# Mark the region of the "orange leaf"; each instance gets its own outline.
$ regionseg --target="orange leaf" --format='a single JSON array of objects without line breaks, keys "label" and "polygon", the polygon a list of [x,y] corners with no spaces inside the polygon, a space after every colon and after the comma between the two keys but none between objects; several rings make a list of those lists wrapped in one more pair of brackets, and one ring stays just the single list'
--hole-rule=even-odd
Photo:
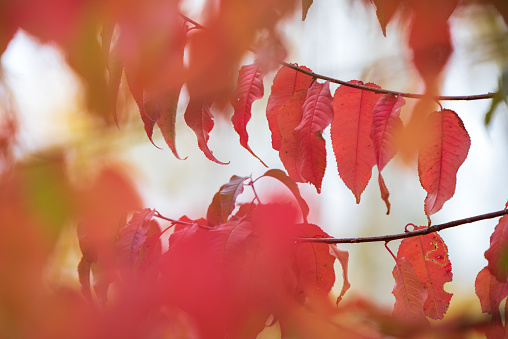
[{"label": "orange leaf", "polygon": [[374,3],[377,9],[376,12],[377,17],[382,29],[384,35],[386,38],[386,27],[392,18],[399,6],[402,0],[373,0]]},{"label": "orange leaf", "polygon": [[278,128],[280,131],[280,139],[279,156],[290,178],[291,178],[296,182],[305,182],[305,179],[301,177],[299,171],[300,159],[301,157],[298,151],[298,147],[297,140],[293,133],[296,127],[301,123],[303,112],[303,105],[307,96],[307,90],[302,89],[294,93],[294,95],[284,104],[280,106],[277,115]]},{"label": "orange leaf", "polygon": [[[345,86],[341,86],[335,91],[333,105],[335,116],[331,126],[331,137],[339,174],[347,187],[352,191],[356,198],[356,202],[359,203],[361,194],[365,189],[371,177],[372,168],[376,162],[373,147],[373,142],[370,135],[372,127],[372,112],[381,95],[371,92]],[[376,84],[369,83],[365,86],[380,88]],[[364,83],[354,80],[349,83],[362,84]]]},{"label": "orange leaf", "polygon": [[456,113],[450,110],[443,110],[431,114],[428,118],[428,122],[430,134],[424,145],[420,148],[418,158],[418,171],[422,187],[428,192],[425,202],[425,212],[428,217],[441,209],[444,203],[452,197],[455,191],[456,183],[456,176],[458,169],[464,161],[466,159],[470,145],[470,138],[461,120]]},{"label": "orange leaf", "polygon": [[[271,89],[271,93],[269,97],[266,112],[268,123],[272,136],[272,147],[276,150],[280,150],[281,146],[281,138],[282,131],[279,132],[280,125],[278,121],[279,110],[298,90],[307,90],[312,83],[312,77],[287,67],[281,67],[274,78]],[[310,71],[310,69],[304,66],[299,66],[303,69]]]},{"label": "orange leaf", "polygon": [[508,215],[504,215],[499,221],[495,228],[495,229],[490,238],[490,246],[485,253],[485,257],[488,261],[488,265],[487,267],[491,274],[500,282],[506,282],[508,275]]},{"label": "orange leaf", "polygon": [[[448,251],[446,246],[441,237],[436,233],[429,234],[405,239],[400,244],[397,256],[398,260],[403,257],[407,259],[414,269],[417,277],[425,284],[428,291],[428,295],[424,304],[424,311],[427,316],[433,319],[441,319],[448,308],[452,294],[444,291],[443,287],[446,282],[452,281],[451,264],[448,257]],[[415,230],[425,228],[423,227],[415,227]]]},{"label": "orange leaf", "polygon": [[428,291],[425,284],[418,278],[412,265],[405,257],[398,257],[392,273],[395,280],[395,285],[392,293],[395,297],[396,301],[394,306],[393,315],[398,318],[413,322],[422,322],[429,323],[424,312],[424,303],[428,295]]},{"label": "orange leaf", "polygon": [[489,272],[488,267],[484,267],[478,274],[475,281],[475,291],[481,303],[482,312],[492,315],[496,318],[500,319],[500,314],[499,307],[503,299],[508,296],[508,283],[499,281]]},{"label": "orange leaf", "polygon": [[330,123],[333,118],[333,113],[332,100],[329,88],[329,82],[319,83],[316,80],[308,91],[306,99],[303,105],[303,114],[301,123],[295,129],[293,133],[297,141],[297,151],[300,155],[297,169],[300,175],[306,182],[310,182],[315,186],[318,193],[321,191],[321,185],[326,166],[326,156],[325,141],[322,136],[322,132]]},{"label": "orange leaf", "polygon": [[193,130],[197,137],[198,141],[198,145],[201,150],[208,159],[219,164],[227,164],[216,159],[212,152],[208,147],[207,143],[209,138],[209,134],[214,125],[213,117],[210,109],[210,105],[200,102],[195,102],[191,100],[188,105],[184,117],[187,125]]},{"label": "orange leaf", "polygon": [[234,113],[231,119],[236,132],[240,135],[240,144],[263,163],[266,166],[260,158],[256,156],[249,146],[248,143],[248,134],[246,128],[247,124],[251,117],[251,106],[254,101],[263,97],[264,88],[263,85],[263,77],[259,67],[256,63],[242,66],[239,72],[237,87],[235,94],[235,99],[233,105],[234,109]]}]

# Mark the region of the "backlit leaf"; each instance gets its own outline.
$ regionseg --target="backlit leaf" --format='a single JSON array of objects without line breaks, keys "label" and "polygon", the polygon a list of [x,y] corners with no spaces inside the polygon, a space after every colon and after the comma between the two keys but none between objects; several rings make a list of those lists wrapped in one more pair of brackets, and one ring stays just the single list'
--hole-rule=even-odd
[{"label": "backlit leaf", "polygon": [[246,65],[242,66],[239,72],[237,87],[235,94],[235,99],[233,103],[234,113],[231,119],[236,132],[240,135],[240,144],[263,163],[254,153],[248,144],[247,124],[251,117],[251,108],[254,101],[263,97],[264,90],[263,83],[263,76],[258,65],[254,63],[255,64]]},{"label": "backlit leaf", "polygon": [[321,83],[315,81],[307,92],[307,97],[303,106],[303,114],[301,123],[296,127],[293,133],[297,141],[297,150],[300,156],[297,169],[300,175],[306,182],[310,182],[315,186],[318,193],[321,191],[321,185],[326,166],[326,156],[325,141],[322,136],[322,132],[330,123],[333,118],[333,111],[332,100],[329,87],[329,82]]},{"label": "backlit leaf", "polygon": [[297,126],[301,123],[303,112],[303,105],[307,96],[307,90],[299,90],[287,101],[282,105],[279,108],[277,116],[278,127],[280,131],[280,138],[279,157],[290,177],[296,182],[305,182],[305,179],[300,176],[299,168],[301,161],[301,156],[298,150],[297,140],[293,132]]},{"label": "backlit leaf", "polygon": [[500,314],[499,307],[503,299],[508,296],[508,281],[501,282],[492,275],[487,267],[484,267],[478,274],[475,281],[475,291],[481,303],[482,312],[498,317],[500,320]]},{"label": "backlit leaf", "polygon": [[500,219],[493,232],[490,238],[490,246],[485,253],[485,257],[488,261],[488,265],[487,267],[491,274],[500,282],[505,282],[508,276],[508,215],[504,215]]},{"label": "backlit leaf", "polygon": [[418,278],[412,265],[405,257],[398,257],[392,274],[395,280],[395,285],[392,293],[395,297],[395,303],[393,313],[395,317],[409,321],[419,323],[423,322],[427,323],[428,321],[424,312],[424,303],[429,293],[424,283]]},{"label": "backlit leaf", "polygon": [[298,186],[295,182],[282,171],[277,169],[271,169],[266,172],[263,176],[267,176],[272,177],[278,180],[288,187],[291,191],[296,199],[300,207],[302,214],[304,222],[307,223],[307,217],[309,213],[309,208],[306,202],[301,196]]},{"label": "backlit leaf", "polygon": [[[444,283],[452,281],[451,264],[449,260],[447,247],[441,237],[436,233],[403,239],[400,245],[397,256],[397,261],[404,256],[413,267],[417,277],[425,284],[428,294],[424,304],[424,311],[427,317],[434,319],[442,319],[448,308],[452,295],[444,290]],[[415,227],[415,230],[425,228],[423,227]]]},{"label": "backlit leaf", "polygon": [[147,237],[147,232],[150,225],[149,221],[153,218],[155,211],[150,209],[144,209],[143,211],[134,213],[134,214],[125,227],[122,228],[119,232],[117,242],[116,241],[118,252],[119,260],[122,264],[133,265],[136,263],[139,256],[141,246],[145,241]]},{"label": "backlit leaf", "polygon": [[401,2],[401,0],[372,0],[376,7],[376,14],[384,35],[386,38],[386,27],[393,17]]},{"label": "backlit leaf", "polygon": [[[373,110],[381,95],[371,92],[345,86],[339,86],[335,92],[333,103],[333,108],[335,116],[331,125],[331,137],[339,174],[347,187],[352,191],[356,198],[356,202],[359,203],[361,194],[365,189],[370,179],[373,167],[376,162],[373,143],[372,139],[370,135],[373,123],[372,118]],[[369,83],[365,85],[374,88],[380,88],[376,84]],[[364,83],[354,80],[349,83],[362,84]]]},{"label": "backlit leaf", "polygon": [[244,186],[243,188],[244,182],[249,177],[241,177],[234,175],[227,184],[223,185],[214,196],[212,202],[209,207],[207,213],[207,220],[209,224],[214,225],[225,223],[230,215],[234,210],[237,196],[243,192]]},{"label": "backlit leaf", "polygon": [[330,254],[334,256],[340,263],[342,268],[343,284],[340,294],[337,298],[336,303],[338,305],[342,298],[350,287],[351,286],[348,279],[348,272],[349,254],[347,251],[339,249],[336,244],[330,244],[329,247]]},{"label": "backlit leaf", "polygon": [[208,159],[219,164],[227,164],[216,159],[212,152],[208,147],[207,143],[209,138],[209,134],[214,125],[213,117],[209,105],[201,102],[196,102],[190,101],[185,112],[184,117],[187,125],[193,130],[197,137],[198,141],[198,145],[201,150]]},{"label": "backlit leaf", "polygon": [[418,171],[422,187],[428,192],[427,196],[425,200],[425,212],[428,217],[442,209],[443,204],[453,196],[455,191],[457,171],[466,158],[470,145],[470,138],[461,120],[456,113],[450,110],[444,110],[432,113],[428,118],[428,122],[430,134],[422,147],[420,148],[418,156]]},{"label": "backlit leaf", "polygon": [[[312,77],[287,67],[281,67],[274,78],[267,106],[266,112],[268,123],[272,137],[272,147],[276,150],[280,150],[281,144],[281,132],[279,132],[279,128],[283,128],[278,125],[278,115],[279,108],[283,105],[299,90],[307,90],[312,83]],[[298,66],[310,72],[310,69],[304,66]]]}]

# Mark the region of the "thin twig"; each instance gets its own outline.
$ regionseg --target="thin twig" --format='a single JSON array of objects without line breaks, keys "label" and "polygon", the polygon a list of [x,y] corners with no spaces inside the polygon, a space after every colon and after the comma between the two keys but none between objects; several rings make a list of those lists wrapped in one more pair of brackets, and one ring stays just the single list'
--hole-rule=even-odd
[{"label": "thin twig", "polygon": [[[345,81],[333,78],[310,71],[308,71],[295,65],[282,61],[280,63],[284,66],[295,70],[302,73],[310,76],[314,78],[314,79],[318,78],[327,81],[350,87],[373,92],[380,94],[390,94],[394,95],[408,98],[421,99],[425,98],[425,94],[418,94],[389,90],[378,88],[357,84],[350,83]],[[474,100],[489,99],[493,98],[496,93],[490,93],[477,95],[457,96],[433,96],[432,99],[439,101],[460,100],[467,101]]]},{"label": "thin twig", "polygon": [[425,228],[413,231],[396,234],[379,236],[350,238],[300,238],[296,239],[297,242],[308,243],[310,242],[315,243],[325,243],[329,244],[348,243],[380,242],[381,241],[385,242],[427,234],[440,231],[444,229],[478,221],[499,217],[508,214],[508,208],[503,210],[489,213],[471,217],[453,221],[447,223],[435,225]]},{"label": "thin twig", "polygon": [[191,222],[187,222],[173,219],[169,218],[166,217],[162,215],[157,211],[156,210],[154,216],[164,220],[166,220],[172,223],[173,224],[193,225],[195,223]]}]

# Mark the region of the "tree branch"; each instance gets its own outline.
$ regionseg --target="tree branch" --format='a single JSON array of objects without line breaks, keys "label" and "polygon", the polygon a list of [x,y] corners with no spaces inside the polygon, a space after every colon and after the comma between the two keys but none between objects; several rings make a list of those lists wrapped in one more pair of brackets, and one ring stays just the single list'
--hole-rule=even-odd
[{"label": "tree branch", "polygon": [[[394,95],[408,98],[421,99],[425,98],[425,94],[418,94],[394,91],[362,85],[350,83],[345,81],[333,78],[306,70],[295,65],[282,61],[280,63],[284,66],[295,70],[302,73],[310,76],[342,85],[369,91],[381,94],[390,94]],[[449,101],[453,100],[458,101],[460,100],[465,101],[487,99],[493,98],[496,93],[492,93],[488,92],[490,93],[477,95],[459,96],[436,96],[432,97],[433,100],[440,101]]]},{"label": "tree branch", "polygon": [[300,238],[296,239],[296,242],[303,243],[324,243],[328,244],[349,243],[381,242],[385,242],[427,234],[440,231],[444,229],[478,221],[488,219],[499,217],[508,214],[508,208],[503,210],[489,213],[453,221],[447,223],[435,225],[426,228],[413,231],[396,234],[379,236],[350,238]]}]

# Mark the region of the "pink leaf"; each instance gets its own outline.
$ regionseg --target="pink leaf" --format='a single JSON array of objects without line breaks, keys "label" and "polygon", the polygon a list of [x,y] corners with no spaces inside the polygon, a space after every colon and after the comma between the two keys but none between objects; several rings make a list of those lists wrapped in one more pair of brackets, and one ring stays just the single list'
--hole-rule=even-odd
[{"label": "pink leaf", "polygon": [[450,110],[442,110],[431,114],[428,118],[429,130],[431,134],[419,151],[418,160],[418,171],[422,187],[428,192],[425,202],[425,212],[427,217],[439,211],[447,200],[448,200],[454,195],[456,184],[456,177],[458,169],[465,160],[467,156],[470,145],[470,138],[461,120],[456,113]]},{"label": "pink leaf", "polygon": [[[281,136],[282,130],[279,134],[278,112],[280,107],[286,103],[298,90],[307,90],[312,83],[312,77],[287,67],[281,67],[274,78],[270,94],[268,101],[266,113],[269,127],[272,135],[272,147],[276,150],[280,150],[281,146]],[[306,71],[312,71],[304,66],[298,66]]]},{"label": "pink leaf", "polygon": [[139,255],[141,246],[145,241],[147,236],[147,232],[150,226],[150,220],[153,218],[155,211],[150,209],[145,209],[141,212],[134,213],[134,214],[125,227],[120,230],[118,235],[117,244],[119,259],[121,262],[129,265],[135,264]]},{"label": "pink leaf", "polygon": [[488,268],[491,274],[500,282],[506,282],[508,275],[508,215],[504,215],[500,220],[490,238],[490,247],[485,253],[485,257],[488,261]]},{"label": "pink leaf", "polygon": [[[335,116],[331,126],[331,137],[339,174],[347,187],[352,191],[356,198],[356,202],[359,203],[361,194],[365,189],[371,177],[372,168],[376,162],[373,147],[373,142],[370,135],[372,127],[372,114],[374,106],[378,102],[380,95],[375,93],[345,86],[339,86],[334,95],[333,107]],[[365,85],[379,89],[377,85],[369,83]],[[353,80],[349,83],[362,84],[361,82]]]},{"label": "pink leaf", "polygon": [[297,141],[297,149],[300,156],[300,163],[297,169],[301,177],[315,186],[318,193],[321,191],[321,185],[326,166],[326,156],[325,141],[322,136],[322,131],[329,125],[333,118],[333,111],[332,100],[329,87],[329,82],[319,83],[316,80],[308,91],[306,99],[303,106],[303,112],[302,121],[294,131],[294,135]]},{"label": "pink leaf", "polygon": [[251,117],[251,108],[254,101],[263,97],[264,90],[263,83],[263,76],[258,65],[254,63],[255,64],[246,65],[242,66],[239,72],[237,87],[235,95],[235,100],[233,104],[234,109],[234,113],[231,120],[235,130],[240,135],[240,144],[263,163],[266,166],[262,160],[254,154],[248,144],[248,135],[246,127]]}]

